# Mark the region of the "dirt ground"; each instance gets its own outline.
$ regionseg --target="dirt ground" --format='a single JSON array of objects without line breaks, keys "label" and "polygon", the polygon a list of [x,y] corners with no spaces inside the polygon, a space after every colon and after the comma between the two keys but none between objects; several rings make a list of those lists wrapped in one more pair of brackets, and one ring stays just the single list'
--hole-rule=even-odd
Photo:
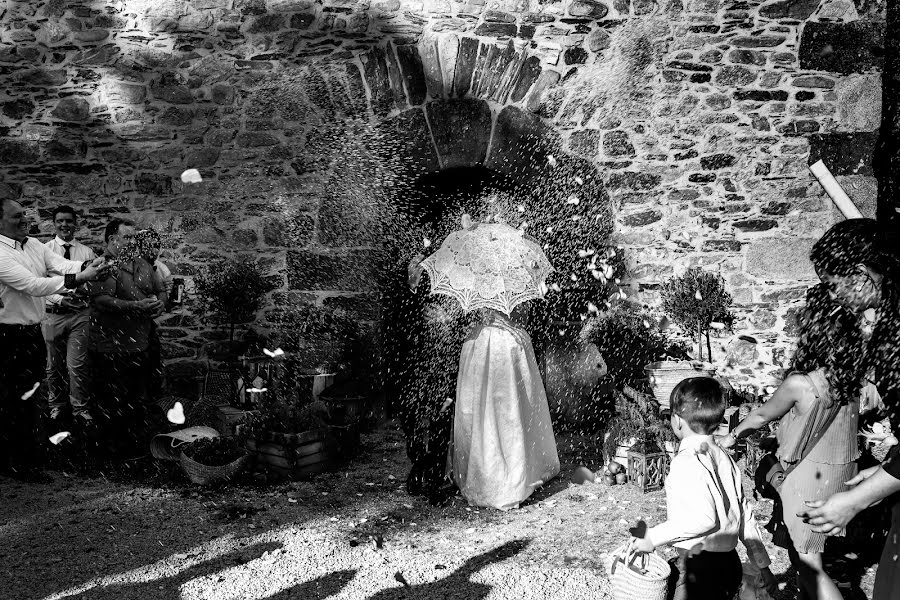
[{"label": "dirt ground", "polygon": [[[405,493],[404,480],[408,467],[401,435],[385,424],[363,438],[363,450],[344,470],[301,482],[259,486],[250,478],[228,487],[209,489],[190,484],[177,465],[144,458],[93,473],[55,472],[53,484],[25,484],[0,477],[0,596],[5,600],[76,599],[107,600],[304,599],[344,598],[382,600],[394,598],[525,599],[602,599],[611,597],[603,563],[606,554],[627,538],[627,527],[641,517],[652,525],[666,516],[662,491],[644,495],[630,485],[572,484],[569,476],[580,463],[599,468],[599,451],[590,439],[558,435],[563,472],[519,509],[507,512],[470,509],[460,497],[440,509]],[[871,594],[877,543],[868,542],[862,550],[849,546],[831,548],[832,565],[846,598],[861,599]],[[797,597],[785,552],[770,545],[774,571],[783,583],[776,600]],[[772,504],[761,500],[756,509],[762,524],[768,520]]]}]

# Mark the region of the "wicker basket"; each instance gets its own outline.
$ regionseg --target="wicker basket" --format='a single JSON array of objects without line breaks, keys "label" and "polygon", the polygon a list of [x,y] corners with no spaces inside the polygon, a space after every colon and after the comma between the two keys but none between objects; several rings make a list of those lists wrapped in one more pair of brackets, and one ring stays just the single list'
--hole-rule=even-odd
[{"label": "wicker basket", "polygon": [[676,385],[686,378],[702,376],[713,376],[716,370],[714,366],[708,363],[695,361],[691,362],[683,361],[662,361],[648,364],[645,368],[655,397],[661,408],[666,409],[670,407],[670,396]]},{"label": "wicker basket", "polygon": [[630,551],[630,542],[617,547],[610,556],[607,566],[609,573],[614,600],[666,600],[668,587],[668,580],[671,570],[670,565],[656,553],[652,553],[639,555]]},{"label": "wicker basket", "polygon": [[208,466],[197,462],[182,452],[180,456],[181,465],[186,474],[193,483],[202,485],[206,485],[222,481],[230,480],[238,475],[246,468],[250,461],[251,455],[245,455],[226,465],[222,466]]}]

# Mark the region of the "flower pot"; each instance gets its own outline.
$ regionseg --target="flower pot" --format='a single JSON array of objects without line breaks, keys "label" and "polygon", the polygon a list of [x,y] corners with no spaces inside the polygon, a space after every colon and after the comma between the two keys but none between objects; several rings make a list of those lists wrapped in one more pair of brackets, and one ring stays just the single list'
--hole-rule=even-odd
[{"label": "flower pot", "polygon": [[712,364],[698,361],[662,361],[649,364],[645,367],[654,396],[662,409],[669,409],[671,394],[676,385],[686,378],[702,376],[714,376],[716,369]]}]

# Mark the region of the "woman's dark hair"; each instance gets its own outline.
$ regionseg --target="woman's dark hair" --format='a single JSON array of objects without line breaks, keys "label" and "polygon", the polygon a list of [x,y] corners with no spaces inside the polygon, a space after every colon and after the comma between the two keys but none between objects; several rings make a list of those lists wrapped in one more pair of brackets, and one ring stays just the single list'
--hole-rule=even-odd
[{"label": "woman's dark hair", "polygon": [[830,385],[832,398],[842,404],[859,398],[863,379],[866,374],[865,343],[859,328],[858,319],[853,313],[831,298],[825,284],[817,284],[808,290],[805,305],[799,316],[799,336],[791,370],[806,373],[822,368]]},{"label": "woman's dark hair", "polygon": [[[850,275],[861,263],[881,276],[881,301],[878,320],[869,342],[846,339],[839,343],[848,356],[832,359],[842,363],[863,363],[854,368],[861,378],[871,373],[882,395],[897,396],[900,392],[900,256],[897,249],[891,246],[884,228],[873,219],[849,219],[833,225],[812,248],[810,258],[819,273],[837,276]],[[825,308],[824,321],[818,326],[834,335],[861,336],[855,315],[843,309],[834,313],[834,319]],[[817,294],[826,296],[825,300],[836,306],[822,289]],[[801,323],[801,338],[807,328]],[[812,316],[820,316],[817,309]],[[847,333],[851,328],[856,334]],[[809,331],[808,337],[816,334]],[[812,349],[804,349],[808,354]]]}]

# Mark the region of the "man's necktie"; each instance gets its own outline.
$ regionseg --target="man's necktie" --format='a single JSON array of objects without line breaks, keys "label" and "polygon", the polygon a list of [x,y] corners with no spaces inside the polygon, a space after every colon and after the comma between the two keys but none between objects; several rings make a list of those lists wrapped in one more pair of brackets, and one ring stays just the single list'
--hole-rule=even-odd
[{"label": "man's necktie", "polygon": [[63,258],[67,259],[71,259],[71,255],[70,252],[72,245],[70,244],[63,244],[64,252]]}]

